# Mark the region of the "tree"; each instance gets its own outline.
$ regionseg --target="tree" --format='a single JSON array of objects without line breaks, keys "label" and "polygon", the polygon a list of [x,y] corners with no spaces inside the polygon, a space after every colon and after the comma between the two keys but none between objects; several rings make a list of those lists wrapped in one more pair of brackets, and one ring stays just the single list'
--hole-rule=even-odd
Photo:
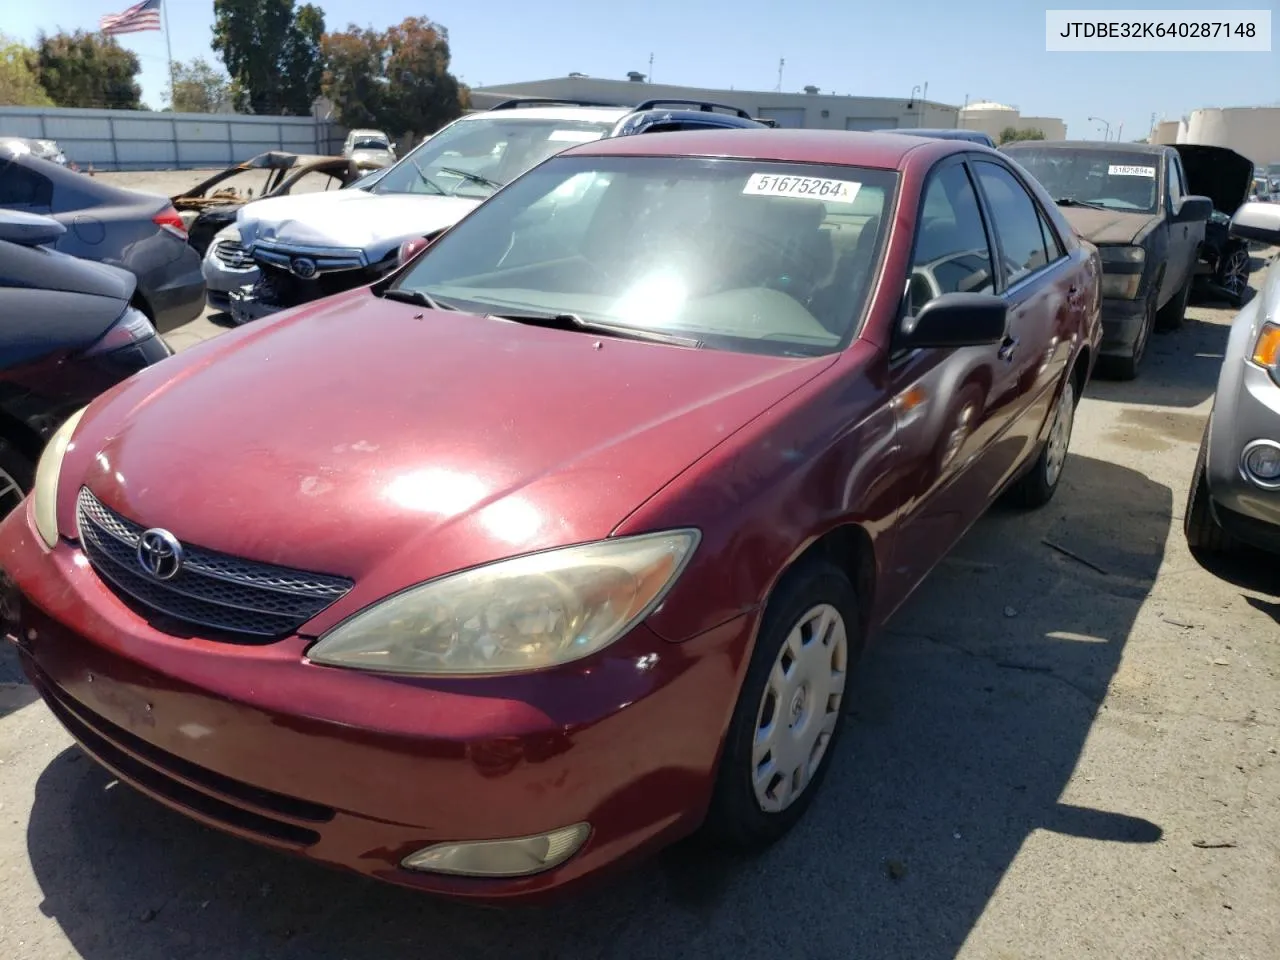
[{"label": "tree", "polygon": [[35,51],[10,37],[0,34],[0,105],[23,106],[52,106],[53,102],[41,85],[32,67]]},{"label": "tree", "polygon": [[311,3],[295,8],[294,0],[214,0],[214,18],[212,49],[219,53],[232,79],[236,108],[259,115],[308,115],[319,92],[322,73],[321,41],[324,31],[323,10]]},{"label": "tree", "polygon": [[1037,129],[1031,128],[1018,129],[1011,126],[1001,131],[998,141],[1001,144],[1018,141],[1039,140],[1045,140],[1043,132]]},{"label": "tree", "polygon": [[40,83],[51,100],[59,107],[102,107],[116,109],[141,109],[141,89],[136,79],[141,67],[137,56],[119,45],[114,37],[78,30],[73,33],[62,32],[51,36],[41,34],[31,64]]},{"label": "tree", "polygon": [[345,32],[325,35],[323,50],[327,67],[322,85],[323,93],[333,102],[338,121],[346,127],[373,126],[413,140],[434,131],[459,116],[469,103],[469,93],[449,71],[450,59],[447,29],[425,17],[411,17],[381,33],[351,24]]},{"label": "tree", "polygon": [[173,64],[173,81],[170,92],[170,108],[176,112],[211,113],[220,112],[230,105],[232,96],[231,86],[228,78],[202,58],[196,58],[185,64],[177,63]]}]

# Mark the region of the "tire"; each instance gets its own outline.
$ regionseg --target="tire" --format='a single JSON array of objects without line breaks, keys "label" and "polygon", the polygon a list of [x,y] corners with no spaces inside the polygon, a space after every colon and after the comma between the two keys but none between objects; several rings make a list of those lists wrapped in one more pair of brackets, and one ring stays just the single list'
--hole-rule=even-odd
[{"label": "tire", "polygon": [[34,479],[35,465],[20,450],[7,440],[0,436],[0,520],[17,507],[31,488]]},{"label": "tire", "polygon": [[1212,281],[1225,295],[1229,303],[1238,310],[1243,305],[1244,297],[1248,287],[1250,255],[1246,245],[1234,244],[1225,249],[1219,259]]},{"label": "tire", "polygon": [[1163,331],[1172,331],[1182,327],[1185,320],[1185,315],[1191,292],[1193,277],[1188,276],[1182,287],[1165,306],[1156,313],[1156,329]]},{"label": "tire", "polygon": [[[844,700],[863,641],[857,594],[845,573],[828,561],[804,561],[785,576],[768,602],[722,751],[713,798],[703,832],[724,846],[747,850],[765,847],[783,836],[799,821],[821,786],[844,723]],[[766,747],[757,748],[757,734],[762,727],[774,729]],[[804,778],[796,791],[797,775]]]},{"label": "tire", "polygon": [[1128,356],[1107,355],[1099,357],[1098,366],[1101,373],[1112,379],[1128,381],[1136,378],[1149,341],[1156,317],[1155,298],[1154,294],[1148,298],[1144,313],[1143,325],[1134,344],[1132,353]]},{"label": "tire", "polygon": [[1188,494],[1183,523],[1185,538],[1193,554],[1207,555],[1228,553],[1235,544],[1214,518],[1211,507],[1206,468],[1208,433],[1207,425],[1197,457]]},{"label": "tire", "polygon": [[1075,388],[1074,378],[1069,377],[1064,384],[1058,402],[1055,406],[1049,436],[1031,468],[1009,489],[1009,500],[1017,506],[1029,509],[1039,508],[1049,503],[1059,485],[1068,453],[1078,401]]}]

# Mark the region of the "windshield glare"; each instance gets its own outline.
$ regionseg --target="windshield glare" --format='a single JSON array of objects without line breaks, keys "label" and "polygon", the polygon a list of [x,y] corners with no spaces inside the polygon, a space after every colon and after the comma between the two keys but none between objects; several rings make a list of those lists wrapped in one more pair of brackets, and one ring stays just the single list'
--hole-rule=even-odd
[{"label": "windshield glare", "polygon": [[600,139],[611,131],[613,123],[485,116],[456,122],[425,141],[401,160],[374,188],[375,193],[424,193],[477,199],[486,197],[541,161],[576,144]]},{"label": "windshield glare", "polygon": [[897,173],[863,168],[753,161],[654,157],[560,157],[534,169],[443,235],[399,280],[398,287],[420,291],[443,304],[479,314],[576,315],[587,320],[694,338],[710,347],[787,355],[813,355],[837,350],[852,334],[862,315],[879,259]]},{"label": "windshield glare", "polygon": [[1007,154],[1036,178],[1056,201],[1070,200],[1095,204],[1119,211],[1154,213],[1157,209],[1160,166],[1158,156],[1132,152],[1070,150],[1058,148],[1045,150],[1025,149],[1010,150]]},{"label": "windshield glare", "polygon": [[390,144],[387,140],[375,138],[363,138],[355,141],[353,145],[353,149],[360,150],[386,150]]}]

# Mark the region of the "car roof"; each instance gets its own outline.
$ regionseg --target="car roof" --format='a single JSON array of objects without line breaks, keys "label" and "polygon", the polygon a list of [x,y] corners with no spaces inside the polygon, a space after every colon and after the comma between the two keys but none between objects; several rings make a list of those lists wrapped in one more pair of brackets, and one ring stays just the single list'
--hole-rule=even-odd
[{"label": "car roof", "polygon": [[614,107],[604,106],[568,106],[549,105],[522,107],[517,110],[488,110],[465,115],[457,122],[473,122],[494,117],[505,119],[512,119],[582,121],[607,123],[614,122],[634,112],[634,108],[623,106]]},{"label": "car roof", "polygon": [[1155,155],[1160,155],[1173,148],[1158,144],[1136,143],[1124,143],[1108,141],[1071,140],[1073,141],[1020,141],[1003,145],[1001,149],[1010,151],[1027,148],[1061,150],[1105,150],[1110,152]]},{"label": "car roof", "polygon": [[947,154],[985,148],[968,141],[932,139],[899,135],[832,130],[758,128],[754,129],[715,129],[647,134],[643,136],[613,138],[595,141],[570,148],[564,155],[611,155],[711,157],[861,166],[886,169],[902,169],[909,154],[920,152],[922,159],[932,160]]}]

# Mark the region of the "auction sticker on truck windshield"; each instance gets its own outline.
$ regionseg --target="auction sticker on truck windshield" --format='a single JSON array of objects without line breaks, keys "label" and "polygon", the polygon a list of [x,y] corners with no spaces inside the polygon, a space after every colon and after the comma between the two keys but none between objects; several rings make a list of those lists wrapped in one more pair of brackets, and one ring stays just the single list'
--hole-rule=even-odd
[{"label": "auction sticker on truck windshield", "polygon": [[795,197],[841,203],[853,203],[861,184],[857,182],[832,179],[761,173],[754,173],[748,179],[742,193],[748,195]]},{"label": "auction sticker on truck windshield", "polygon": [[1154,167],[1147,166],[1125,165],[1109,165],[1108,170],[1108,176],[1128,176],[1143,177],[1149,179],[1155,179],[1156,171]]}]

